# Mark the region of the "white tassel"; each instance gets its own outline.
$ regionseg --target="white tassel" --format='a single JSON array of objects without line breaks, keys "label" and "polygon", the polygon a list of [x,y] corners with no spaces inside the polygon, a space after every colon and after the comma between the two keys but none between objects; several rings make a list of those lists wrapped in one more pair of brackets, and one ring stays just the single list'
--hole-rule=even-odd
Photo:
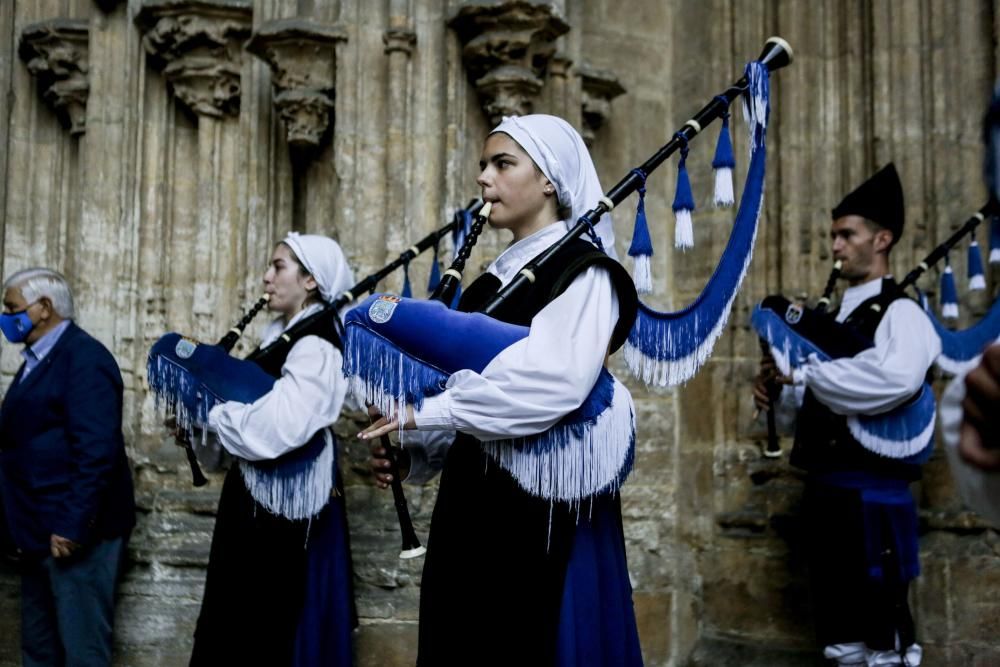
[{"label": "white tassel", "polygon": [[636,289],[639,294],[647,294],[652,292],[651,257],[647,255],[639,255],[634,257],[633,279],[635,284]]},{"label": "white tassel", "polygon": [[994,248],[990,250],[989,261],[990,264],[996,264],[1000,263],[1000,248]]},{"label": "white tassel", "polygon": [[735,203],[732,169],[728,167],[721,167],[715,170],[715,182],[713,202],[715,207],[730,207]]},{"label": "white tassel", "polygon": [[959,308],[957,303],[946,303],[942,305],[942,316],[947,319],[957,319],[959,316]]},{"label": "white tassel", "polygon": [[682,249],[692,248],[694,244],[693,229],[691,211],[684,209],[675,211],[676,226],[675,224],[675,248]]},{"label": "white tassel", "polygon": [[969,277],[968,288],[971,290],[984,290],[986,286],[985,278],[983,274],[977,274]]}]

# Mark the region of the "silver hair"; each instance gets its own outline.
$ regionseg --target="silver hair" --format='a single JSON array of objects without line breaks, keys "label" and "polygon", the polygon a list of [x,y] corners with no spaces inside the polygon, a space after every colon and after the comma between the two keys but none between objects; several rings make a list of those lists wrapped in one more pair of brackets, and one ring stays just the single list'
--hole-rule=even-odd
[{"label": "silver hair", "polygon": [[75,316],[73,296],[65,277],[58,272],[47,268],[35,267],[16,272],[5,280],[3,287],[4,291],[12,287],[19,288],[26,302],[30,304],[43,297],[47,297],[51,302],[55,311],[63,318],[71,319]]}]

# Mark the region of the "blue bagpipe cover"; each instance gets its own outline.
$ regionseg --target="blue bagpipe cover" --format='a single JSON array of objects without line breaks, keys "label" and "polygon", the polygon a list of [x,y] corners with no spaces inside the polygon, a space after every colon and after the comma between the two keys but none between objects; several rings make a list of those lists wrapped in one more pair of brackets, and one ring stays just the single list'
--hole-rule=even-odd
[{"label": "blue bagpipe cover", "polygon": [[[228,401],[252,403],[272,389],[275,379],[254,362],[234,358],[219,346],[200,343],[176,333],[168,333],[157,341],[150,350],[147,362],[148,382],[158,401],[167,401],[168,411],[176,415],[179,426],[190,433],[200,428],[203,441],[207,428],[208,414],[215,405]],[[247,488],[255,500],[272,512],[292,520],[307,519],[319,513],[329,500],[335,477],[335,447],[330,429],[322,429],[306,444],[277,459],[268,461],[250,461],[239,459],[240,470]]]},{"label": "blue bagpipe cover", "polygon": [[[931,387],[925,382],[919,392],[904,404],[886,412],[873,415],[849,415],[846,420],[851,435],[866,449],[877,454],[911,463],[924,463],[932,452],[936,412],[936,401]],[[855,344],[853,340],[837,352],[828,352],[796,331],[785,318],[797,323],[803,315],[802,307],[792,306],[785,312],[778,313],[770,307],[758,305],[752,314],[751,323],[757,334],[769,344],[779,370],[786,375],[804,364],[812,355],[821,362],[852,355],[857,352],[847,350]],[[868,340],[867,348],[873,344]]]},{"label": "blue bagpipe cover", "polygon": [[[344,370],[356,395],[377,406],[383,414],[394,414],[398,405],[409,403],[419,409],[425,398],[442,393],[451,374],[464,369],[479,373],[503,350],[528,336],[529,327],[504,323],[481,313],[467,313],[451,310],[437,301],[409,299],[390,295],[372,295],[345,316]],[[604,368],[584,403],[547,431],[532,436],[483,442],[483,448],[531,494],[554,500],[577,501],[620,486],[631,470],[634,454],[634,411],[629,391]]]},{"label": "blue bagpipe cover", "polygon": [[982,320],[964,330],[953,331],[941,323],[929,306],[926,298],[921,293],[921,304],[932,323],[941,341],[942,351],[935,363],[940,370],[951,375],[959,375],[965,373],[978,364],[983,351],[987,347],[1000,339],[1000,299],[996,299]]}]

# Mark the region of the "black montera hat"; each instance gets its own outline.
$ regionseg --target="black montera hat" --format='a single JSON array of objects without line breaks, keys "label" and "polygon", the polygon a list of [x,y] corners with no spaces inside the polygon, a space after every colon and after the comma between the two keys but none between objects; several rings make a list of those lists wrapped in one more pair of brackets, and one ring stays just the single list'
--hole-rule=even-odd
[{"label": "black montera hat", "polygon": [[900,239],[904,225],[904,204],[902,186],[894,165],[889,163],[850,193],[831,211],[834,220],[847,215],[859,215],[893,232],[893,244]]}]

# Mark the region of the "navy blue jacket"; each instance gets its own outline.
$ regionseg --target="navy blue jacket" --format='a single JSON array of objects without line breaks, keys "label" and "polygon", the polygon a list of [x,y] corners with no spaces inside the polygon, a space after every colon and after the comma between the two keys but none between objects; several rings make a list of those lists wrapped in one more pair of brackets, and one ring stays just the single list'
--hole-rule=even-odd
[{"label": "navy blue jacket", "polygon": [[52,349],[22,382],[23,364],[0,406],[0,488],[10,536],[26,556],[48,554],[51,533],[85,544],[128,534],[135,522],[133,483],[122,436],[123,383],[117,364],[108,349],[72,322]]}]

